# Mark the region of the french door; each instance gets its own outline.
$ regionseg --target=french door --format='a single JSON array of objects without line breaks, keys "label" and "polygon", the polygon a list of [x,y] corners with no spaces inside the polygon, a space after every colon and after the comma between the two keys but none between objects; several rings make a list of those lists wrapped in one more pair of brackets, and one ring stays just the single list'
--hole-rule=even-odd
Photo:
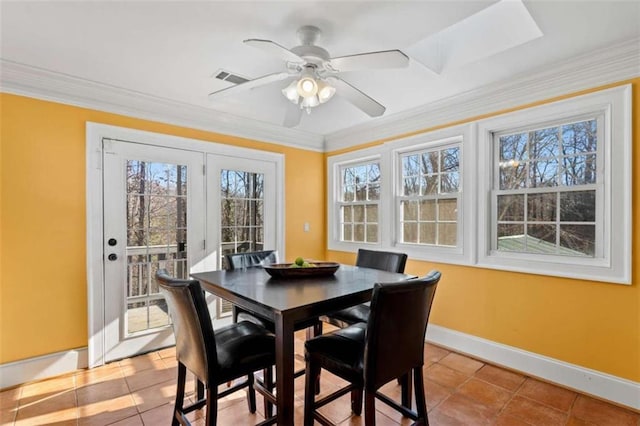
[{"label": "french door", "polygon": [[104,188],[104,267],[105,363],[110,361],[174,344],[174,339],[166,303],[159,290],[154,274],[159,269],[166,269],[173,277],[188,278],[193,265],[204,257],[204,221],[205,201],[203,170],[204,157],[201,153],[112,140],[103,140]]},{"label": "french door", "polygon": [[[166,268],[172,276],[188,278],[190,273],[221,269],[225,252],[276,249],[283,257],[284,155],[94,123],[87,123],[87,259],[89,331],[88,362],[92,366],[173,345],[173,335],[165,302],[154,279],[157,269]],[[215,326],[229,322],[228,307],[211,294],[206,297]]]}]

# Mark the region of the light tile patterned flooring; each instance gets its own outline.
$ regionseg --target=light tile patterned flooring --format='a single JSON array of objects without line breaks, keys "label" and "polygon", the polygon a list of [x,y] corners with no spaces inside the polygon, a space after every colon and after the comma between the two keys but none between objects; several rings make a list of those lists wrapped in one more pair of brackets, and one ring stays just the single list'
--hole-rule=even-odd
[{"label": "light tile patterned flooring", "polygon": [[[640,414],[467,357],[430,344],[425,344],[425,378],[430,424],[434,426],[447,425],[538,425],[547,426],[560,425],[583,426],[589,425],[640,426]],[[34,383],[27,384],[0,392],[0,421],[2,425],[170,425],[175,388],[176,364],[174,347],[163,350],[112,363],[101,367]],[[219,425],[253,425],[263,420],[261,397],[258,404],[258,412],[252,415],[248,412],[245,391],[240,391],[219,402]],[[351,415],[348,394],[322,409],[323,413],[340,425],[364,425],[363,417]],[[384,404],[377,402],[377,424],[382,426],[409,425],[412,421],[402,417]],[[304,377],[296,379],[296,399],[295,403],[296,425],[302,425]],[[321,387],[324,393],[334,390],[341,383],[340,379],[323,372]],[[304,335],[302,331],[296,338],[297,368],[301,368]],[[393,397],[399,398],[399,386],[393,381],[383,388],[384,392]],[[204,425],[202,410],[190,415],[193,425]],[[192,390],[194,386],[191,380],[187,389]]]}]

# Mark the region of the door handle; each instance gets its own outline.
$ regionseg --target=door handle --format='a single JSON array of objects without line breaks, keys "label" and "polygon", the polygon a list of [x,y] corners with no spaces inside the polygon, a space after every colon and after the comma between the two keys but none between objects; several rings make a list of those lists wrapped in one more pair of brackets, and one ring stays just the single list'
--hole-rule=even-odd
[{"label": "door handle", "polygon": [[117,256],[115,253],[112,253],[108,255],[108,260],[113,261],[117,260],[118,257]]}]

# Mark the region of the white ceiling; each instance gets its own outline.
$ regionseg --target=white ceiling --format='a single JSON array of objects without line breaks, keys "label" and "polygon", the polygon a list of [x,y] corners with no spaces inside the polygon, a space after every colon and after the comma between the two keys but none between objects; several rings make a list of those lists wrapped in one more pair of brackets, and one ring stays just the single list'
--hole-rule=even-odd
[{"label": "white ceiling", "polygon": [[[283,61],[242,43],[247,38],[270,39],[288,48],[299,45],[296,32],[301,25],[316,25],[324,32],[318,43],[334,57],[372,51],[401,49],[411,57],[409,68],[389,70],[366,70],[342,74],[344,79],[387,107],[386,116],[397,114],[519,75],[544,70],[558,62],[640,36],[640,1],[523,1],[531,21],[520,24],[515,13],[495,14],[496,1],[470,1],[172,1],[142,1],[138,2],[96,1],[0,2],[1,33],[0,56],[3,60],[64,74],[157,98],[205,108],[276,125],[282,124],[288,101],[279,92],[288,82],[278,82],[214,102],[209,101],[206,95],[229,85],[213,78],[216,71],[223,69],[250,78],[284,70]],[[303,117],[297,130],[322,136],[375,121],[342,98],[336,96]],[[440,44],[440,67],[432,65],[433,49],[438,39],[447,41]],[[491,31],[493,35],[485,40],[479,36]]]}]

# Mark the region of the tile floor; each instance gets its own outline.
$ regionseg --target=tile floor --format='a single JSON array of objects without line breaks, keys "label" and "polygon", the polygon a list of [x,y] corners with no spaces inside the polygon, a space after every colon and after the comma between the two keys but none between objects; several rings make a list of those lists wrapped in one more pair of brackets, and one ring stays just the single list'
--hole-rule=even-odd
[{"label": "tile floor", "polygon": [[[640,426],[640,414],[473,359],[430,344],[425,344],[425,367],[426,387],[430,424],[434,426],[445,425],[569,425],[574,426],[585,425]],[[0,424],[5,425],[170,425],[175,388],[176,364],[174,348],[163,350],[112,363],[92,370],[85,370],[55,378],[27,384],[0,392]],[[263,420],[260,398],[257,413],[249,414],[244,390],[223,399],[219,406],[219,425],[253,425]],[[323,413],[339,425],[364,425],[363,418],[351,415],[348,395],[323,408]],[[383,426],[412,424],[383,403],[377,403],[377,424]],[[302,424],[304,377],[296,379],[296,425]],[[340,379],[323,372],[321,386],[324,393],[334,390],[341,383]],[[384,392],[393,397],[399,397],[399,386],[393,381],[383,388]],[[203,412],[190,413],[193,425],[204,425]],[[304,334],[300,333],[296,341],[296,352],[302,354]],[[298,368],[303,365],[302,356],[298,355]],[[193,383],[188,383],[188,389],[193,389]]]}]

